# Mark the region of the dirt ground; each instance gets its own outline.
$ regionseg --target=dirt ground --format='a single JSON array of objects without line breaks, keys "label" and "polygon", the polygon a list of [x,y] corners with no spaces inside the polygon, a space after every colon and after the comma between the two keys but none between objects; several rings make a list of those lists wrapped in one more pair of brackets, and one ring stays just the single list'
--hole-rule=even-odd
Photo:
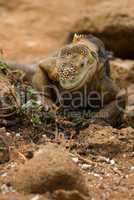
[{"label": "dirt ground", "polygon": [[[4,132],[7,138],[8,144],[10,148],[10,161],[0,165],[0,200],[21,200],[25,199],[32,200],[36,200],[47,199],[42,195],[32,194],[25,196],[24,194],[18,193],[9,185],[11,184],[6,185],[5,181],[12,171],[13,172],[34,156],[36,151],[49,143],[55,143],[61,145],[65,150],[70,152],[73,156],[73,160],[87,178],[91,199],[92,200],[121,200],[134,199],[134,129],[129,126],[118,129],[109,126],[97,125],[99,124],[92,125],[85,129],[80,131],[80,134],[74,139],[66,139],[62,137],[54,139],[46,136],[43,132],[43,130],[40,131],[37,138],[37,129],[34,133],[29,133],[29,127],[25,127],[23,131],[23,122],[21,128],[16,130],[0,129],[0,134]],[[3,51],[5,59],[14,60],[21,63],[29,63],[38,61],[54,51],[66,43],[66,39],[72,25],[81,13],[85,12],[86,8],[93,5],[98,0],[50,0],[12,0],[8,2],[0,0],[0,49]],[[126,70],[121,77],[124,83],[124,73],[126,79]],[[127,80],[127,84],[132,85],[131,81]],[[72,198],[66,200],[77,200]],[[80,200],[84,200],[84,198],[80,198]],[[50,133],[52,130],[50,127]]]}]

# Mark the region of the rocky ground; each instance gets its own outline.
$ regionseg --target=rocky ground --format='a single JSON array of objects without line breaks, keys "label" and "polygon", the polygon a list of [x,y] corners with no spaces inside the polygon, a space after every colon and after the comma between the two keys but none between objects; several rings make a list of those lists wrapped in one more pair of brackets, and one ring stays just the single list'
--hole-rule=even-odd
[{"label": "rocky ground", "polygon": [[[127,89],[128,99],[126,110],[124,114],[124,121],[121,127],[111,127],[110,125],[98,124],[83,125],[78,123],[79,127],[74,127],[71,123],[55,116],[47,116],[45,125],[35,126],[36,122],[41,123],[34,118],[31,124],[28,117],[21,114],[18,120],[12,127],[8,128],[1,124],[0,133],[0,200],[94,200],[99,200],[134,199],[134,65],[133,56],[134,12],[133,1],[118,1],[77,0],[73,0],[69,2],[58,0],[53,1],[33,0],[13,0],[8,2],[0,0],[0,30],[0,44],[1,52],[6,59],[28,63],[40,60],[67,42],[71,37],[72,33],[79,32],[93,33],[102,39],[110,51],[114,51],[116,57],[111,61],[112,75],[114,79],[120,87]],[[27,85],[22,86],[27,88]]]}]

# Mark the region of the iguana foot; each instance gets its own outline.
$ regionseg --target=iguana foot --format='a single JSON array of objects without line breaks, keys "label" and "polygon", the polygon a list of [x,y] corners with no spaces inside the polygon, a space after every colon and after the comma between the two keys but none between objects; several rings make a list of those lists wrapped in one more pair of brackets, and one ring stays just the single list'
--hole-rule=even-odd
[{"label": "iguana foot", "polygon": [[115,127],[115,126],[119,126],[123,121],[123,117],[125,112],[126,103],[127,99],[127,96],[125,92],[121,91],[117,96],[115,100],[114,100],[108,104],[102,109],[98,112],[94,114],[92,118],[92,122],[103,122],[111,125]]}]

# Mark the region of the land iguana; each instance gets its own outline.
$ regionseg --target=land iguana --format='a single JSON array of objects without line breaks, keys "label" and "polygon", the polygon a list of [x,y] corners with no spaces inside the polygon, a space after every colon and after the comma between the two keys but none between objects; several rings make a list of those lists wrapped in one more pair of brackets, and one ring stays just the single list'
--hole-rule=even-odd
[{"label": "land iguana", "polygon": [[72,43],[64,46],[60,50],[46,58],[38,64],[32,65],[18,65],[9,62],[9,65],[14,68],[14,67],[18,67],[25,71],[28,76],[32,78],[33,85],[37,91],[44,92],[44,98],[47,100],[48,104],[52,101],[66,107],[73,107],[77,109],[84,107],[97,111],[94,115],[96,119],[98,116],[105,121],[113,125],[120,119],[122,118],[124,109],[125,109],[126,99],[125,94],[120,94],[120,90],[115,84],[112,79],[110,75],[110,71],[109,56],[106,50],[102,41],[95,37],[91,35],[76,35],[75,33]]}]

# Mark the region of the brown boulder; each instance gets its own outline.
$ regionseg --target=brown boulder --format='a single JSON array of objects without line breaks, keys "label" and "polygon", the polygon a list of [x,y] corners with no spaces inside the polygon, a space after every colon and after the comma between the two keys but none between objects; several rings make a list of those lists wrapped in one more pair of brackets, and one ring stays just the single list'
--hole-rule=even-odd
[{"label": "brown boulder", "polygon": [[85,154],[89,155],[87,154],[101,155],[107,157],[112,157],[116,155],[124,152],[133,151],[134,147],[134,129],[130,127],[121,129],[117,129],[113,128],[110,126],[104,126],[96,124],[92,124],[86,129],[81,131],[77,138],[78,142],[78,153]]},{"label": "brown boulder", "polygon": [[66,151],[54,145],[46,145],[43,150],[36,154],[34,158],[27,162],[13,177],[13,184],[15,188],[19,191],[21,191],[29,193],[38,193],[53,192],[57,190],[61,189],[69,191],[76,190],[80,192],[80,193],[87,194],[87,188],[85,184],[85,179],[81,173],[79,169],[73,162]]},{"label": "brown boulder", "polygon": [[110,60],[111,70],[111,75],[115,82],[122,88],[127,88],[130,84],[134,83],[134,60],[124,60],[117,58],[115,59],[111,61]]},{"label": "brown boulder", "polygon": [[115,54],[116,55],[121,57],[134,58],[134,44],[133,46],[134,40],[134,5],[132,0],[126,0],[120,1],[115,0],[111,1],[105,1],[98,3],[91,7],[90,5],[86,10],[85,14],[80,17],[75,23],[70,32],[71,32],[70,38],[74,33],[88,33],[93,34],[97,36],[101,39],[102,39],[105,44],[107,49],[112,50]]}]

